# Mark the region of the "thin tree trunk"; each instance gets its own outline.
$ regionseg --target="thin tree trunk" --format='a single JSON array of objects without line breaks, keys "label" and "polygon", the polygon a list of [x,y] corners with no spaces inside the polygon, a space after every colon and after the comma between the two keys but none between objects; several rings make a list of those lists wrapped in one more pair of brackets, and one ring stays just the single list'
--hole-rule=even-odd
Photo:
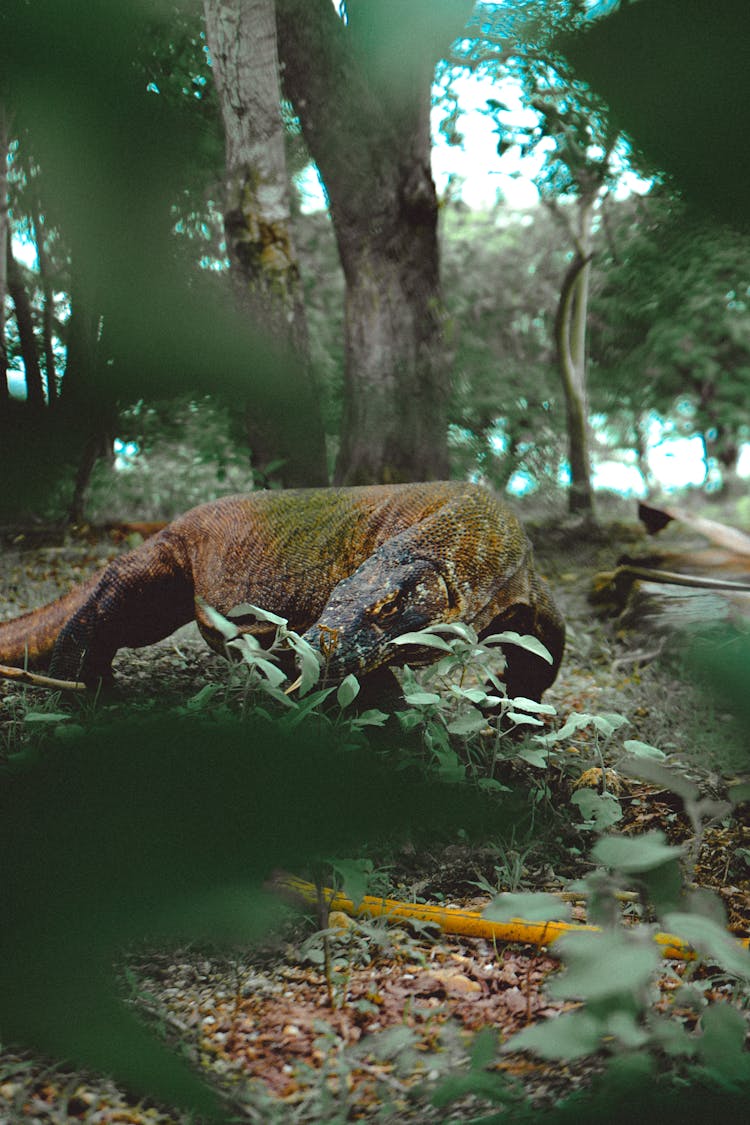
[{"label": "thin tree trunk", "polygon": [[74,269],[70,289],[70,302],[71,310],[66,332],[66,362],[61,387],[59,412],[70,435],[71,445],[79,451],[72,496],[67,515],[69,523],[82,524],[85,517],[85,503],[92,472],[100,457],[111,455],[117,415],[116,407],[102,393],[99,379],[100,315],[93,310],[96,303],[90,289],[81,284]]},{"label": "thin tree trunk", "polygon": [[54,292],[51,277],[51,267],[45,244],[45,232],[38,198],[34,198],[31,207],[31,217],[38,258],[40,283],[42,291],[42,351],[44,359],[48,405],[53,408],[58,398],[56,368],[53,343],[54,319]]},{"label": "thin tree trunk", "polygon": [[11,245],[8,239],[6,257],[7,279],[8,290],[14,305],[24,366],[27,395],[27,401],[31,410],[38,411],[43,409],[45,403],[42,374],[39,359],[39,355],[33,320],[33,312],[20,267],[13,256]]},{"label": "thin tree trunk", "polygon": [[653,495],[655,482],[648,458],[648,433],[647,418],[640,414],[634,418],[635,451],[638,469],[643,479],[646,490],[646,497]]},{"label": "thin tree trunk", "polygon": [[10,396],[7,378],[8,362],[5,316],[6,295],[8,291],[7,276],[7,256],[10,245],[9,208],[8,189],[8,167],[9,133],[7,113],[4,105],[0,102],[0,422],[8,415]]},{"label": "thin tree trunk", "polygon": [[74,258],[70,287],[70,313],[65,330],[66,358],[60,396],[62,402],[73,407],[80,406],[90,397],[94,383],[97,360],[98,344],[99,316],[92,312],[90,295],[77,279],[76,262]]},{"label": "thin tree trunk", "polygon": [[591,481],[586,383],[586,331],[591,255],[590,248],[591,214],[593,205],[592,201],[579,201],[580,223],[577,254],[566,273],[559,300],[555,324],[555,338],[559,368],[565,397],[570,469],[569,512],[594,519],[593,491]]},{"label": "thin tree trunk", "polygon": [[103,419],[99,431],[90,433],[83,446],[75,473],[73,496],[67,514],[69,524],[80,525],[85,522],[85,504],[89,486],[95,465],[102,458],[109,460],[112,456],[113,436]]},{"label": "thin tree trunk", "polygon": [[291,213],[286,159],[273,0],[204,0],[206,34],[224,127],[226,150],[226,195],[224,222],[232,273],[239,306],[282,347],[291,345],[294,358],[283,366],[286,385],[275,401],[247,402],[248,436],[256,462],[285,459],[280,476],[286,485],[327,484],[325,442],[318,400],[313,387],[310,369],[307,324],[298,266],[291,230]]}]

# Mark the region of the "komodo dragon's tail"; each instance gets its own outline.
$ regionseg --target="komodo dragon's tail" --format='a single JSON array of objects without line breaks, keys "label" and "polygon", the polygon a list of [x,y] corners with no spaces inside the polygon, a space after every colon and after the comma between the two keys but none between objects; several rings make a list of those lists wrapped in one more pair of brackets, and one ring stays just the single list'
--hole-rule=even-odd
[{"label": "komodo dragon's tail", "polygon": [[66,595],[46,605],[0,624],[0,664],[33,668],[45,668],[49,663],[58,634],[69,619],[85,602],[96,586],[101,576],[101,571],[84,582],[76,586]]}]

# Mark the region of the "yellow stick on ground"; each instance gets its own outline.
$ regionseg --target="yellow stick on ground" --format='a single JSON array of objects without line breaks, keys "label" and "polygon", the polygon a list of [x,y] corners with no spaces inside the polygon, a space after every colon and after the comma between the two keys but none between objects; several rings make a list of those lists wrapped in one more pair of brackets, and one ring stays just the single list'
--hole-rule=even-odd
[{"label": "yellow stick on ground", "polygon": [[[395,920],[417,920],[435,924],[445,933],[508,942],[516,942],[548,947],[565,933],[601,932],[598,926],[550,921],[539,923],[516,919],[506,923],[490,921],[477,912],[426,904],[413,904],[391,899],[365,896],[357,906],[344,895],[329,888],[322,888],[321,893],[329,911],[341,911],[352,916],[365,915],[382,916]],[[318,891],[315,885],[285,873],[278,873],[273,880],[274,886],[314,905],[319,902]],[[661,948],[664,957],[693,960],[696,954],[688,944],[675,935],[664,933],[655,933],[654,940]]]}]

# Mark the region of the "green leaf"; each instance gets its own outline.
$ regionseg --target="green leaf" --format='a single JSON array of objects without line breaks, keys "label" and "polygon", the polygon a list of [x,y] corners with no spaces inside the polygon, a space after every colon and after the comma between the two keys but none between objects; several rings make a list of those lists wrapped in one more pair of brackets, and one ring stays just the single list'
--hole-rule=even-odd
[{"label": "green leaf", "polygon": [[504,717],[518,725],[530,725],[543,726],[543,721],[530,715],[514,711],[508,711]]},{"label": "green leaf", "polygon": [[498,1034],[493,1028],[484,1028],[475,1035],[470,1045],[470,1064],[473,1069],[483,1069],[495,1063],[499,1045]]},{"label": "green leaf", "polygon": [[664,834],[658,830],[638,836],[630,837],[612,835],[599,840],[592,850],[592,858],[601,865],[627,873],[639,873],[659,867],[668,862],[679,858],[683,852],[682,847],[667,844]]},{"label": "green leaf", "polygon": [[650,1022],[652,1041],[670,1056],[689,1056],[695,1054],[697,1049],[697,1042],[687,1031],[685,1027],[671,1019],[659,1016],[652,1016]]},{"label": "green leaf", "polygon": [[352,726],[356,729],[363,727],[371,726],[382,727],[387,721],[390,715],[377,709],[370,709],[363,712],[351,720]]},{"label": "green leaf", "polygon": [[[501,1073],[487,1073],[473,1068],[465,1075],[449,1075],[440,1082],[431,1095],[430,1100],[433,1105],[439,1108],[447,1105],[454,1101],[470,1096],[494,1103],[502,1103],[508,1101],[515,1101],[515,1089],[511,1081]],[[437,1054],[436,1061],[441,1057]]]},{"label": "green leaf", "polygon": [[451,734],[460,735],[467,735],[484,730],[487,726],[487,721],[481,713],[474,712],[464,715],[458,717],[449,723],[447,729]]},{"label": "green leaf", "polygon": [[625,750],[639,758],[666,759],[667,755],[662,751],[656,747],[638,740],[629,739],[624,741],[623,746]]},{"label": "green leaf", "polygon": [[487,645],[500,644],[512,644],[535,654],[551,664],[553,663],[553,658],[549,651],[537,637],[521,635],[513,631],[507,631],[502,633],[492,635],[483,639],[483,644]]},{"label": "green leaf", "polygon": [[349,674],[344,679],[339,686],[337,692],[337,702],[342,710],[351,704],[360,692],[360,685],[358,679],[353,674]]},{"label": "green leaf", "polygon": [[287,678],[285,672],[270,660],[260,657],[254,656],[251,660],[248,656],[247,662],[253,669],[257,669],[273,687],[279,687]]},{"label": "green leaf", "polygon": [[519,710],[528,712],[532,714],[543,714],[552,716],[556,713],[556,709],[551,704],[545,704],[523,697],[513,697],[512,703],[513,707]]},{"label": "green leaf", "polygon": [[717,964],[727,972],[743,979],[750,979],[750,951],[739,944],[739,942],[718,923],[710,918],[692,913],[680,912],[666,914],[663,921],[666,928],[688,942],[707,959]]},{"label": "green leaf", "polygon": [[220,689],[220,685],[215,683],[213,684],[207,684],[202,688],[188,700],[186,706],[188,710],[199,710],[203,708],[207,705]]},{"label": "green leaf", "polygon": [[293,713],[289,716],[288,721],[293,728],[303,722],[307,715],[318,707],[334,692],[335,688],[333,686],[310,693],[293,706]]},{"label": "green leaf", "polygon": [[637,937],[623,933],[609,931],[601,933],[569,933],[559,938],[555,945],[564,958],[566,970],[549,985],[549,994],[559,999],[603,1000],[623,994],[630,996],[647,983],[662,959],[655,942],[645,943]]},{"label": "green leaf", "polygon": [[626,724],[630,721],[626,717],[618,713],[605,713],[600,715],[592,715],[591,718],[592,725],[606,737],[608,737],[621,726]]},{"label": "green leaf", "polygon": [[319,680],[322,668],[321,655],[302,637],[294,631],[289,631],[286,636],[286,641],[290,648],[294,651],[297,658],[300,677],[300,683],[298,689],[298,694],[300,698],[306,695]]},{"label": "green leaf", "polygon": [[414,706],[426,706],[440,703],[441,698],[438,694],[421,691],[416,691],[404,695],[406,702]]},{"label": "green leaf", "polygon": [[488,697],[485,691],[479,688],[463,688],[453,684],[450,687],[451,693],[459,698],[466,699],[475,705],[482,706],[486,704]]},{"label": "green leaf", "polygon": [[394,713],[402,730],[407,732],[415,729],[422,721],[422,716],[415,710],[409,711],[399,711]]},{"label": "green leaf", "polygon": [[338,875],[344,894],[351,899],[355,906],[359,905],[366,893],[373,870],[373,864],[371,860],[338,859],[330,861],[331,866]]},{"label": "green leaf", "polygon": [[550,733],[544,736],[539,736],[539,741],[554,742],[561,741],[569,737],[577,731],[592,724],[594,716],[588,713],[574,713],[569,716],[564,724],[558,731]]},{"label": "green leaf", "polygon": [[501,1048],[502,1053],[514,1052],[528,1050],[546,1059],[576,1059],[592,1053],[598,1050],[604,1029],[601,1021],[584,1009],[571,1012],[566,1012],[559,1016],[531,1026],[511,1037]]},{"label": "green leaf", "polygon": [[423,647],[433,648],[448,652],[452,651],[450,644],[440,637],[432,634],[427,634],[426,631],[405,633],[398,637],[391,639],[388,643],[394,645],[402,645],[411,644]]},{"label": "green leaf", "polygon": [[478,639],[477,633],[472,626],[460,621],[456,621],[448,623],[444,622],[431,625],[420,631],[420,635],[425,633],[430,634],[440,634],[445,633],[452,634],[462,639],[471,644],[476,644]]},{"label": "green leaf", "polygon": [[625,773],[669,790],[682,798],[685,802],[696,801],[699,797],[699,790],[697,785],[675,770],[664,766],[653,759],[639,757],[622,761],[618,766]]},{"label": "green leaf", "polygon": [[531,892],[529,893],[502,893],[495,898],[483,912],[483,916],[491,921],[509,922],[515,919],[520,919],[531,922],[566,921],[571,917],[571,906],[554,894],[542,892]]},{"label": "green leaf", "polygon": [[486,778],[479,778],[477,782],[478,787],[489,791],[502,792],[508,792],[510,791],[509,787],[500,783],[497,779],[484,777]]},{"label": "green leaf", "polygon": [[533,767],[542,769],[546,768],[548,761],[548,756],[546,751],[542,750],[536,750],[530,747],[525,747],[518,751],[517,756]]},{"label": "green leaf", "polygon": [[257,637],[251,633],[242,630],[239,637],[235,641],[229,643],[239,646],[241,641],[241,643],[247,651],[258,652],[264,651],[263,647]]},{"label": "green leaf", "polygon": [[650,1033],[639,1022],[635,1013],[624,1009],[618,1009],[610,1014],[606,1020],[606,1030],[619,1041],[622,1046],[629,1049],[636,1049],[645,1045],[650,1040]]},{"label": "green leaf", "polygon": [[572,795],[571,802],[578,807],[584,820],[588,822],[593,822],[593,826],[600,831],[618,822],[622,817],[623,813],[620,805],[616,798],[610,793],[599,794],[593,790],[588,788],[579,790]]},{"label": "green leaf", "polygon": [[259,620],[278,626],[286,626],[289,620],[272,612],[248,603],[242,603],[231,610],[229,615],[238,616],[245,616],[250,615],[254,616]]},{"label": "green leaf", "polygon": [[417,1041],[417,1033],[408,1027],[401,1025],[386,1030],[368,1037],[368,1046],[373,1056],[378,1060],[394,1058],[404,1050],[412,1047]]},{"label": "green leaf", "polygon": [[230,621],[211,606],[206,603],[200,598],[195,599],[200,605],[203,612],[210,622],[214,629],[222,635],[227,640],[231,640],[239,636],[240,631],[237,625]]},{"label": "green leaf", "polygon": [[747,1080],[750,1076],[750,1057],[745,1050],[744,1043],[747,1029],[744,1017],[734,1006],[727,1002],[719,1002],[711,1005],[702,1013],[700,1022],[703,1034],[699,1044],[699,1051],[706,1066],[732,1082]]}]

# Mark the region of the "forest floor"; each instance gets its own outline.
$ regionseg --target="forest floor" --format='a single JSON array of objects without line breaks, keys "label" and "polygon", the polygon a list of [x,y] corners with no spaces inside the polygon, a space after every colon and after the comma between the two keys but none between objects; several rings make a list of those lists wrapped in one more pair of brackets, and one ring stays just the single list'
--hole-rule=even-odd
[{"label": "forest floor", "polygon": [[[274,1123],[367,1120],[390,1122],[466,1121],[503,1105],[547,1110],[576,1089],[586,1088],[605,1065],[606,1051],[554,1062],[520,1052],[471,1061],[477,1031],[490,1027],[502,1042],[525,1027],[578,1006],[570,1000],[550,999],[545,987],[560,964],[547,950],[357,921],[324,942],[309,911],[289,914],[282,932],[259,948],[231,954],[208,947],[125,951],[131,1002],[168,1041],[181,1043],[194,1063],[229,1096],[237,1120]],[[569,763],[549,769],[542,776],[526,763],[506,763],[503,779],[524,788],[539,807],[535,825],[525,834],[470,845],[459,840],[431,848],[402,847],[372,858],[376,872],[372,894],[480,911],[501,891],[564,891],[591,872],[591,835],[569,801],[579,778],[603,759],[623,814],[615,830],[632,835],[658,829],[692,856],[687,882],[714,891],[726,908],[726,926],[738,937],[750,936],[750,832],[747,803],[703,825],[700,840],[675,791],[618,772],[622,752],[617,739],[601,748],[585,730],[570,748]],[[667,632],[661,638],[595,614],[588,599],[595,573],[613,569],[618,556],[645,548],[639,528],[620,524],[588,537],[550,528],[533,529],[541,571],[548,575],[568,622],[568,646],[560,677],[545,697],[562,723],[570,713],[621,714],[628,720],[625,736],[662,749],[674,770],[697,786],[702,796],[724,801],[748,770],[746,730],[714,693],[706,690],[684,662],[684,637]],[[108,1080],[8,1046],[0,1054],[0,1124],[50,1125],[72,1122],[164,1125],[191,1121],[190,1116],[134,1097]],[[42,535],[5,536],[0,586],[0,614],[7,618],[50,599],[124,548],[106,535],[57,543]],[[128,708],[180,706],[206,684],[226,677],[225,662],[205,649],[193,626],[149,649],[120,653],[115,665],[123,700],[98,706],[115,717]],[[651,1007],[693,1032],[700,1010],[673,1001],[686,972],[707,1000],[734,995],[732,981],[708,965],[668,960],[652,985]],[[0,681],[0,755],[20,754],[40,727],[28,718],[51,706],[45,692]],[[584,903],[575,904],[573,921],[586,921]],[[465,1084],[445,1094],[458,1075]],[[602,772],[588,775],[595,788]]]}]

